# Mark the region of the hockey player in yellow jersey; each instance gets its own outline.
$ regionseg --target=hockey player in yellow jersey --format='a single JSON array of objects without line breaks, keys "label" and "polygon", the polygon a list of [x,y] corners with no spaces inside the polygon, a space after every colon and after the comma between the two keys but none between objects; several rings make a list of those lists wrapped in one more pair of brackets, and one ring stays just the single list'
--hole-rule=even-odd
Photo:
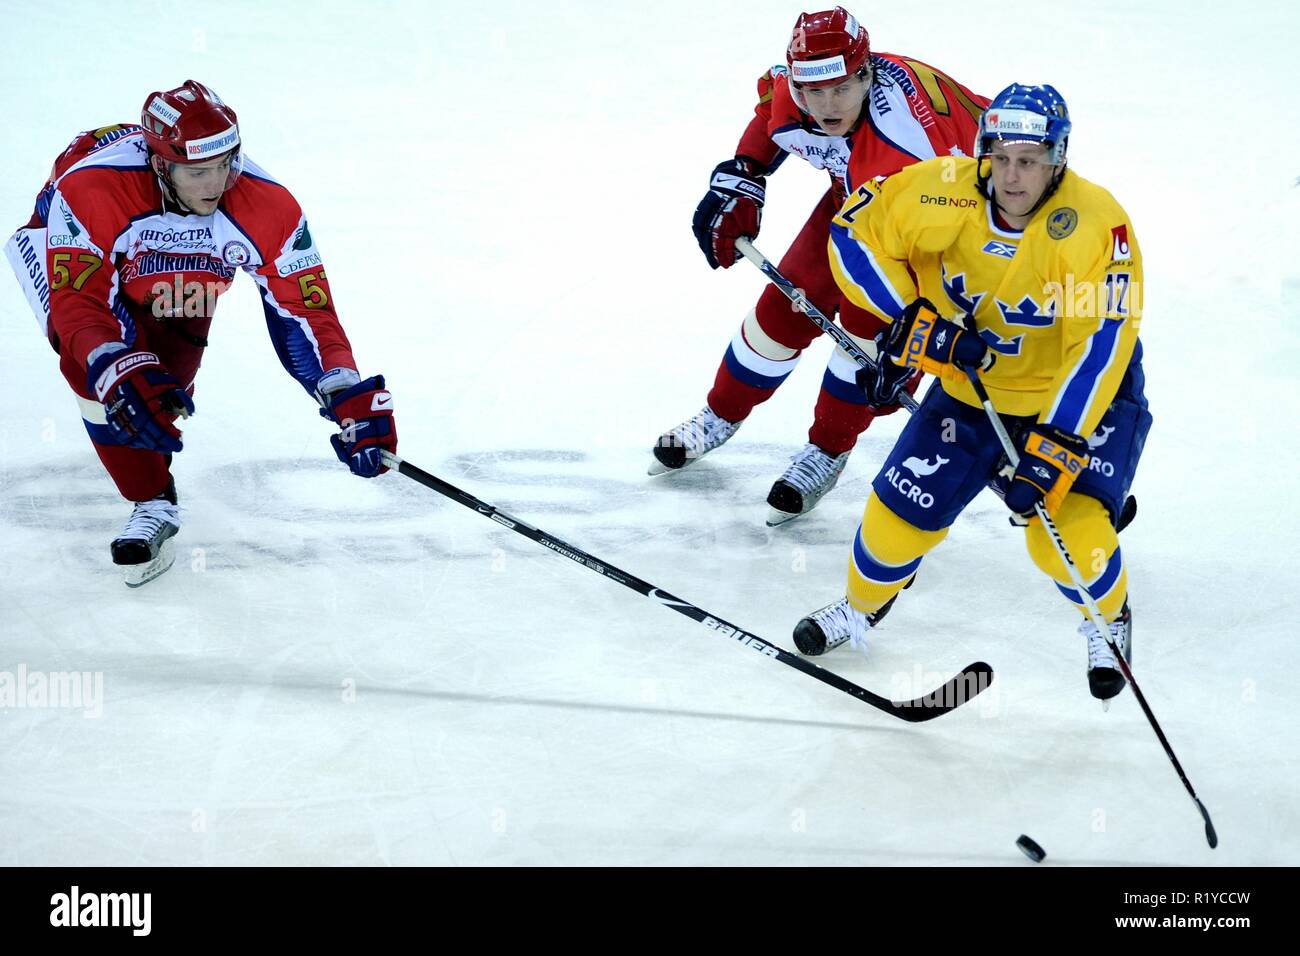
[{"label": "hockey player in yellow jersey", "polygon": [[[848,199],[833,223],[829,250],[833,275],[848,298],[892,324],[879,338],[881,368],[861,381],[873,401],[889,402],[918,369],[938,377],[877,475],[851,552],[847,597],[812,614],[796,626],[795,641],[804,654],[817,654],[848,641],[864,649],[870,632],[967,504],[991,481],[1024,529],[1030,557],[1080,611],[1084,604],[1033,509],[1041,501],[1052,515],[1112,633],[1115,645],[1132,655],[1128,582],[1116,529],[1150,423],[1141,364],[1141,257],[1133,225],[1112,195],[1066,167],[1070,123],[1065,102],[1053,87],[1013,85],[997,95],[981,119],[973,158],[940,158],[916,164],[882,182],[863,183]],[[1123,690],[1124,680],[1106,640],[1085,617],[1079,633],[1087,639],[1089,684],[1093,696],[1106,700]],[[1012,470],[967,377],[976,369],[1020,453],[1020,465]]]}]

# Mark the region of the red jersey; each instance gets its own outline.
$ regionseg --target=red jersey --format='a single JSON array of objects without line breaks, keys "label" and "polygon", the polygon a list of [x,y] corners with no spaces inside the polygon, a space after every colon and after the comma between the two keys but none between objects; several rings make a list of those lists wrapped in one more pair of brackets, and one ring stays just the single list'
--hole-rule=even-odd
[{"label": "red jersey", "polygon": [[798,155],[818,169],[826,169],[832,178],[836,201],[841,203],[848,192],[866,180],[888,176],[913,163],[943,155],[964,155],[973,148],[980,114],[990,101],[920,61],[882,52],[870,57],[874,77],[863,112],[855,129],[845,135],[826,134],[792,99],[785,66],[775,66],[758,81],[759,100],[754,116],[738,144],[737,155],[752,158],[772,170],[789,154]]},{"label": "red jersey", "polygon": [[32,227],[46,226],[46,267],[49,280],[48,333],[60,351],[85,366],[90,352],[111,341],[131,346],[142,323],[171,322],[185,336],[205,341],[216,301],[240,270],[249,274],[259,289],[269,330],[282,363],[310,393],[324,372],[336,367],[356,368],[348,341],[337,317],[323,264],[300,207],[288,190],[244,156],[241,174],[212,215],[183,214],[166,206],[139,127],[124,125],[81,134],[56,161],[50,180],[38,199]]}]

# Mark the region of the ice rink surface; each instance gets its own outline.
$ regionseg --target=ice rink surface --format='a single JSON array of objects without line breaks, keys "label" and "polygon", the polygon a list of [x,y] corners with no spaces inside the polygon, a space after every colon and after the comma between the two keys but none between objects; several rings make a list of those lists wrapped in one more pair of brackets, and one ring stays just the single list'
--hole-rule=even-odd
[{"label": "ice rink surface", "polygon": [[[1104,1],[1018,7],[1007,18],[965,1],[859,9],[876,49],[921,58],[989,96],[1011,81],[1054,83],[1072,107],[1071,167],[1111,190],[1133,217],[1146,260],[1145,362],[1154,424],[1135,486],[1141,514],[1124,536],[1135,621],[1135,673],[1220,832],[1215,851],[1129,690],[1106,712],[1088,695],[1076,615],[1034,568],[996,498],[981,495],[922,569],[864,656],[837,650],[824,665],[882,694],[910,698],[981,658],[998,674],[985,696],[930,724],[909,726],[745,649],[395,475],[363,483],[334,460],[325,421],[274,358],[252,283],[241,279],[219,308],[176,474],[185,520],[176,567],[138,592],[124,588],[107,548],[128,513],[95,459],[55,361],[8,270],[0,281],[0,672],[102,674],[100,713],[54,706],[0,708],[0,864],[1028,864],[1013,844],[1025,832],[1047,848],[1047,864],[1300,864],[1297,753],[1297,532],[1300,160],[1292,100],[1300,13],[1287,5]],[[819,340],[788,384],[718,453],[680,476],[644,476],[654,437],[700,408],[722,351],[763,284],[750,266],[710,273],[688,229],[711,167],[731,154],[753,106],[755,78],[781,58],[798,3],[664,3],[273,5],[151,3],[30,5],[0,36],[6,155],[0,210],[10,229],[24,221],[53,159],[76,131],[134,119],[146,94],[196,77],[237,108],[247,152],[293,190],[307,212],[362,372],[389,377],[404,457],[580,547],[789,649],[794,622],[842,593],[849,544],[874,474],[904,419],[882,419],[863,437],[838,489],[804,520],[767,530],[764,495],[804,439],[829,344]],[[777,259],[826,185],[824,176],[793,160],[772,178],[759,247]]]}]

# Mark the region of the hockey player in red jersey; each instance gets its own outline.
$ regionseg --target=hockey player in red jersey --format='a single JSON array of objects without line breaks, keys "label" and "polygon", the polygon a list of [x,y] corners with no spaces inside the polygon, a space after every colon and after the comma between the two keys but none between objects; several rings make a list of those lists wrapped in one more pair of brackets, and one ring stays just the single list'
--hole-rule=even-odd
[{"label": "hockey player in red jersey", "polygon": [[342,431],[331,438],[338,457],[356,474],[370,478],[385,471],[379,452],[397,449],[392,400],[381,375],[362,380],[337,314],[323,264],[300,207],[291,194],[243,153],[236,113],[204,85],[191,80],[170,91],[151,94],[143,104],[141,126],[123,124],[80,134],[57,159],[30,221],[9,240],[5,251],[77,400],[94,449],[122,495],[135,507],[111,550],[114,563],[125,566],[127,585],[137,586],[168,569],[180,521],[170,460],[183,446],[177,420],[195,413],[194,385],[218,297],[229,287],[237,270],[247,271],[260,290],[268,329],[281,362]]},{"label": "hockey player in red jersey", "polygon": [[[838,312],[840,324],[874,356],[874,338],[885,326],[843,297],[831,274],[826,249],[831,219],[849,191],[866,180],[886,177],[913,163],[942,155],[963,155],[974,140],[978,118],[988,101],[918,60],[870,50],[868,32],[842,7],[798,17],[788,49],[785,67],[774,67],[759,80],[756,113],[740,140],[735,157],[718,165],[694,218],[693,229],[711,268],[728,268],[740,259],[735,240],[758,235],[767,177],[791,154],[828,173],[831,185],[780,262],[779,269],[827,315]],[[768,399],[793,370],[804,350],[822,332],[773,286],[768,286],[729,344],[704,407],[697,415],[659,437],[649,473],[658,474],[683,468],[729,440],[756,405]],[[869,383],[860,382],[856,362],[836,348],[826,368],[807,443],[770,491],[768,525],[779,524],[809,512],[837,482],[856,440],[876,415],[893,412],[898,405],[872,406]]]}]

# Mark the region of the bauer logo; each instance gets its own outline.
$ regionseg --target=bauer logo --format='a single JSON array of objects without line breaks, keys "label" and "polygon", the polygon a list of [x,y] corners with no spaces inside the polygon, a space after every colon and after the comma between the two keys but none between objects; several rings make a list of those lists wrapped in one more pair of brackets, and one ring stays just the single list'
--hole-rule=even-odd
[{"label": "bauer logo", "polygon": [[114,367],[115,373],[120,375],[141,364],[156,364],[158,360],[156,356],[151,353],[144,353],[143,352],[133,354],[122,359],[117,362]]},{"label": "bauer logo", "polygon": [[778,650],[759,638],[724,623],[710,616],[706,616],[702,623],[715,631],[767,656],[775,658],[780,656]]}]

